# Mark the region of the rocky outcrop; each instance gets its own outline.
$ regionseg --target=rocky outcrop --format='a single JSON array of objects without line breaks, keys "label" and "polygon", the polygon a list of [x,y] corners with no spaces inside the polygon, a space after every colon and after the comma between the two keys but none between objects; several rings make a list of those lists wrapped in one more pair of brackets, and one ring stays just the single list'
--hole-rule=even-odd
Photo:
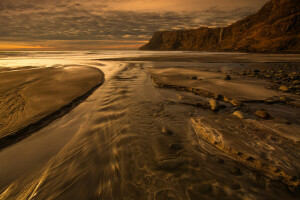
[{"label": "rocky outcrop", "polygon": [[300,53],[300,0],[271,0],[260,10],[255,14],[249,16],[227,27],[212,28],[204,27],[197,29],[189,30],[169,31],[155,32],[149,42],[140,48],[140,50],[186,50],[209,51],[232,51],[255,52],[262,52],[287,53],[289,52]]}]

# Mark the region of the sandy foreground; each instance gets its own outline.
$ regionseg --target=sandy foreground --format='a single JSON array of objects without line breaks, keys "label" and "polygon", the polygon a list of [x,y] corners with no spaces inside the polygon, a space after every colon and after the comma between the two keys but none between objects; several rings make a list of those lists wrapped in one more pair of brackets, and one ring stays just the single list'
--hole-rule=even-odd
[{"label": "sandy foreground", "polygon": [[6,68],[2,68],[0,72],[0,134],[1,146],[14,142],[32,132],[37,128],[45,125],[74,107],[83,99],[104,81],[104,75],[99,69],[90,67],[80,66],[66,66],[57,68],[56,67],[42,68],[25,67],[16,69]]},{"label": "sandy foreground", "polygon": [[[213,114],[206,116],[191,116],[190,120],[196,135],[196,141],[205,141],[219,149],[227,156],[250,168],[258,171],[274,180],[280,181],[294,188],[298,188],[300,179],[299,175],[300,165],[300,99],[299,78],[300,72],[299,57],[295,55],[247,54],[234,54],[229,56],[225,54],[207,55],[203,54],[199,56],[163,56],[110,59],[121,61],[148,62],[154,64],[160,62],[160,67],[147,67],[154,83],[157,87],[173,89],[180,91],[190,92],[204,97],[202,102],[187,98],[179,98],[179,103],[213,110]],[[190,67],[179,64],[189,62],[200,63]],[[167,64],[172,61],[174,65]]]},{"label": "sandy foreground", "polygon": [[[159,87],[167,88],[190,92],[208,98],[202,102],[194,102],[190,99],[180,98],[181,103],[214,110],[214,115],[202,117],[192,116],[190,120],[198,140],[203,140],[209,143],[225,153],[224,154],[241,163],[260,172],[274,180],[279,180],[290,186],[299,187],[300,153],[300,125],[299,121],[300,113],[299,105],[300,100],[299,91],[299,65],[296,63],[290,65],[279,63],[266,64],[266,63],[261,64],[251,63],[245,73],[245,66],[228,68],[222,71],[218,66],[212,70],[199,67],[191,67],[189,68],[177,66],[169,67],[149,68],[148,70],[155,84]],[[274,71],[271,77],[266,78],[270,72],[272,67]],[[289,89],[283,91],[283,86]],[[291,77],[287,78],[289,73]]]},{"label": "sandy foreground", "polygon": [[[161,56],[109,59],[113,62],[92,60],[106,75],[106,82],[88,98],[70,112],[49,124],[25,139],[0,151],[0,168],[0,188],[3,199],[30,199],[34,194],[36,199],[47,199],[49,196],[60,199],[78,198],[83,199],[145,199],[149,198],[164,199],[171,197],[175,199],[298,199],[300,190],[300,151],[299,64],[300,60],[297,56],[285,55],[261,55],[243,54],[217,54],[213,63],[213,55],[188,55],[181,53],[175,56]],[[74,93],[67,84],[59,84],[64,92]],[[82,70],[73,84],[82,84],[80,77],[84,74]],[[52,82],[49,74],[41,79]],[[93,80],[97,72],[93,72],[88,80]],[[23,68],[23,74],[26,70],[35,71],[31,67]],[[3,68],[2,72],[7,74],[12,70]],[[38,95],[39,98],[50,92],[45,92]],[[89,72],[95,69],[82,67]],[[67,66],[60,71],[68,71]]]}]

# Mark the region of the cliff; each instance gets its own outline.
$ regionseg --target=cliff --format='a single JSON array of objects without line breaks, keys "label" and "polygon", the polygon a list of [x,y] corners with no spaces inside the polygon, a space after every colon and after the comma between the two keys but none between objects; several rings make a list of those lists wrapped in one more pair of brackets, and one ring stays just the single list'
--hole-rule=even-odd
[{"label": "cliff", "polygon": [[170,31],[155,32],[149,42],[140,48],[140,50],[183,50],[206,51],[230,51],[253,52],[286,53],[300,53],[300,0],[271,0],[261,9],[255,14],[249,16],[227,27],[212,28],[204,27],[197,29],[188,30]]}]

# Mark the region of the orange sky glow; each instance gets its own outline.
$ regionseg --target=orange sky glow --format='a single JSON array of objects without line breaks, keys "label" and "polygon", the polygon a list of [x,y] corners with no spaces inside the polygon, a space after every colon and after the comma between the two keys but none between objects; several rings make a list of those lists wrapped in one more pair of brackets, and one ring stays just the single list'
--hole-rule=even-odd
[{"label": "orange sky glow", "polygon": [[195,29],[202,26],[213,27],[224,27],[255,12],[265,4],[268,0],[169,0],[71,0],[0,0],[0,50],[69,50],[126,49],[137,49],[148,41],[155,31],[189,29]]}]

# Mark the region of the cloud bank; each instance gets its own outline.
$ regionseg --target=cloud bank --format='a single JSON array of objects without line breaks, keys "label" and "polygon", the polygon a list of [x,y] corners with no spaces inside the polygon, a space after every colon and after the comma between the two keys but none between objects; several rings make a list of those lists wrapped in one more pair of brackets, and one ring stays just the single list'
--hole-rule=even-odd
[{"label": "cloud bank", "polygon": [[128,0],[75,0],[71,1],[65,0],[0,0],[0,49],[5,49],[4,41],[13,43],[17,46],[18,42],[26,43],[30,46],[43,47],[43,48],[64,50],[73,49],[135,49],[150,38],[153,32],[159,30],[172,30],[196,28],[203,26],[215,27],[216,26],[226,26],[244,17],[257,11],[267,0],[238,1],[234,0],[227,0],[226,2],[219,0],[187,0],[183,1],[179,0],[167,1],[158,0],[154,1]]}]

